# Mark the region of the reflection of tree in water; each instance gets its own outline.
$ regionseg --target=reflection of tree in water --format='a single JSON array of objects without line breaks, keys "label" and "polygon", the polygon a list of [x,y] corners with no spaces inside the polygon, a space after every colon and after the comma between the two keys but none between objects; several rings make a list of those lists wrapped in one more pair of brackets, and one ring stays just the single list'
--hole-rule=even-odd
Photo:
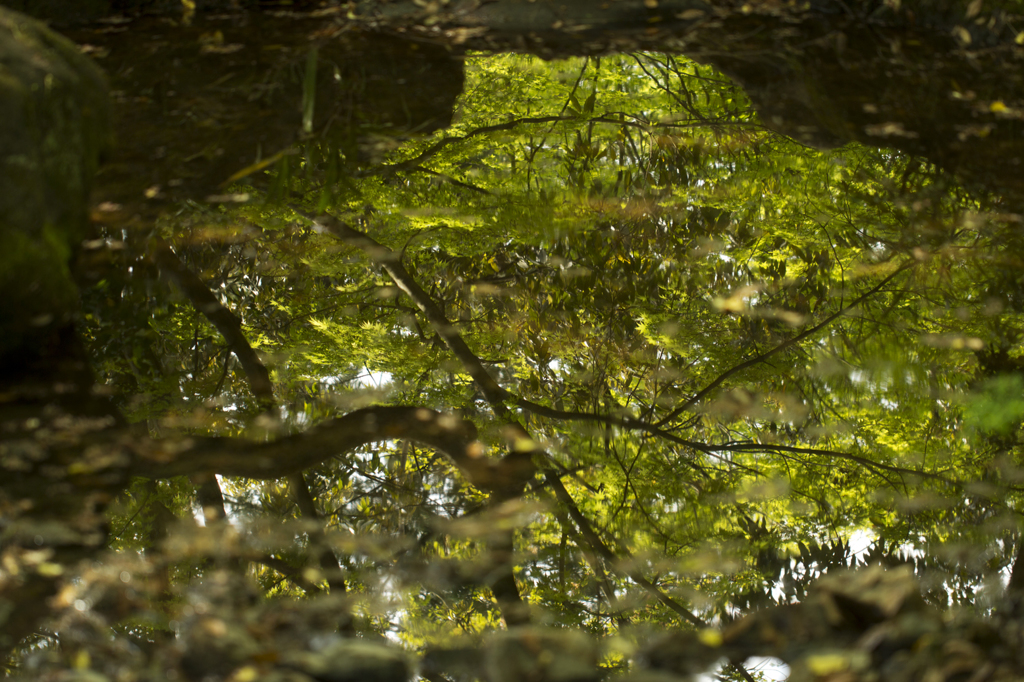
[{"label": "reflection of tree in water", "polygon": [[[885,10],[835,16],[775,7],[712,10],[657,2],[670,24],[594,15],[584,30],[569,15],[531,36],[501,19],[513,2],[475,9],[395,4],[314,12],[181,14],[68,28],[110,78],[116,143],[110,147],[100,76],[70,45],[4,11],[4,152],[3,493],[2,626],[10,673],[26,678],[308,680],[524,680],[668,679],[700,673],[725,660],[722,677],[750,679],[746,658],[771,655],[790,664],[793,679],[1015,679],[1020,563],[1017,559],[1019,266],[1015,184],[1015,76],[958,77],[949,95],[926,84],[967,63],[997,65],[1016,49],[1011,17],[971,5],[966,28]],[[698,23],[685,48],[737,76],[747,95],[713,68],[662,52]],[[550,56],[593,55],[548,63],[522,55],[461,56],[468,49],[516,46]],[[901,152],[854,145],[823,153],[802,143],[889,142]],[[874,47],[899,27],[915,38],[881,56]],[[84,197],[102,147],[107,159],[95,177],[90,221]],[[854,75],[887,67],[890,80],[867,85]],[[515,21],[545,22],[541,1]],[[374,20],[390,37],[356,30]],[[920,96],[892,94],[917,82]]]}]

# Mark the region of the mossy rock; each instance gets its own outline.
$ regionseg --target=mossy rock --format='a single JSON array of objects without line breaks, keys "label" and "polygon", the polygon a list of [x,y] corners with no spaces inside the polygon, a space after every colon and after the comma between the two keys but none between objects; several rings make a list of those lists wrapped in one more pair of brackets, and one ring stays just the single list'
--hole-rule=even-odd
[{"label": "mossy rock", "polygon": [[110,132],[108,93],[104,75],[78,48],[37,21],[0,7],[0,237],[0,358],[6,360],[17,351],[32,348],[69,323],[76,307],[77,292],[69,271],[69,260],[82,239],[86,225],[89,190],[101,152],[108,145]]}]

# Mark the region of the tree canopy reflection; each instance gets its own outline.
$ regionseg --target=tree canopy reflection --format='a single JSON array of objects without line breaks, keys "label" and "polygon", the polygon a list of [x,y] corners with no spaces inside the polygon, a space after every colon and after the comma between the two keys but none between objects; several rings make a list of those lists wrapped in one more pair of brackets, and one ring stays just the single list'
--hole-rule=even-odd
[{"label": "tree canopy reflection", "polygon": [[[990,669],[991,680],[1013,668],[985,643],[1014,641],[1015,600],[1003,587],[1024,582],[1019,560],[1022,289],[1020,220],[997,197],[969,191],[921,159],[854,144],[823,153],[764,128],[741,90],[719,73],[682,57],[640,53],[546,62],[522,55],[471,56],[451,126],[432,133],[359,134],[342,143],[308,133],[274,163],[248,170],[211,203],[185,202],[151,222],[107,201],[92,214],[97,233],[82,255],[80,332],[96,377],[147,452],[125,468],[134,477],[109,507],[109,550],[86,563],[53,568],[41,554],[31,570],[75,572],[53,600],[54,614],[11,655],[11,672],[37,679],[159,679],[405,679],[414,666],[426,680],[591,680],[645,665],[688,675],[730,658],[722,677],[752,679],[741,665],[749,654],[779,655],[804,679],[848,679],[890,665],[893,676]],[[906,640],[917,654],[899,660],[886,647]]]}]

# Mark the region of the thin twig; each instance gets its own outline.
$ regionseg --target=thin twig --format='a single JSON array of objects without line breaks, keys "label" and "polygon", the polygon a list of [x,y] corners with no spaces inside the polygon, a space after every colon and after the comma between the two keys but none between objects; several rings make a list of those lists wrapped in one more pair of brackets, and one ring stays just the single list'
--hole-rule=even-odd
[{"label": "thin twig", "polygon": [[875,286],[818,324],[785,341],[771,349],[737,365],[724,372],[683,404],[657,423],[659,427],[669,422],[701,400],[730,377],[756,364],[760,363],[790,347],[812,336],[880,290],[904,271],[916,265],[916,261],[911,260],[904,263]]}]

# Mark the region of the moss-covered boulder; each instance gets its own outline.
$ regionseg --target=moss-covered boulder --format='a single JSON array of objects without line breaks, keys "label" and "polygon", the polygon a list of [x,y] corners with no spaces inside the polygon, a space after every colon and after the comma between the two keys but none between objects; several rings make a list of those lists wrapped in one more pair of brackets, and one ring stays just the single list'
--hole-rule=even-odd
[{"label": "moss-covered boulder", "polygon": [[0,7],[0,140],[0,292],[0,362],[7,367],[26,352],[32,354],[58,330],[67,326],[76,308],[77,293],[69,271],[69,258],[82,239],[87,217],[87,199],[100,154],[109,139],[108,93],[103,74],[78,48],[37,21]]}]

